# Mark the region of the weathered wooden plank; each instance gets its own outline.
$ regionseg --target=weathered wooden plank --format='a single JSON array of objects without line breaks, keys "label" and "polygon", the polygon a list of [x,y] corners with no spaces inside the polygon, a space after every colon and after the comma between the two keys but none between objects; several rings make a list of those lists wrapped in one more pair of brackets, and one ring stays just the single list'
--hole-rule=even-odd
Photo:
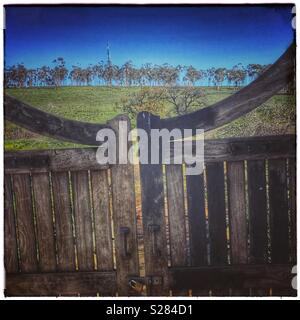
[{"label": "weathered wooden plank", "polygon": [[[187,237],[186,230],[185,211],[184,200],[183,177],[183,170],[182,165],[178,165],[170,164],[165,167],[166,176],[167,196],[168,211],[169,227],[170,249],[171,259],[171,266],[174,267],[187,266],[188,262],[187,249]],[[173,293],[173,295],[178,296],[184,296],[188,295],[188,291],[178,291]]]},{"label": "weathered wooden plank", "polygon": [[[214,266],[219,265],[225,265],[228,263],[228,259],[226,231],[226,220],[225,197],[224,172],[224,165],[222,161],[218,163],[210,163],[206,164],[207,182],[208,213],[210,246],[210,264]],[[212,295],[215,296],[225,296],[229,295],[229,291],[226,287],[219,290],[213,290]]]},{"label": "weathered wooden plank", "polygon": [[15,197],[16,203],[16,209],[17,219],[19,248],[20,254],[20,268],[22,272],[32,272],[36,271],[38,266],[37,261],[37,257],[36,244],[33,214],[32,199],[31,195],[30,174],[19,174],[17,175],[13,175],[13,189]]},{"label": "weathered wooden plank", "polygon": [[[136,213],[134,187],[134,177],[133,166],[129,163],[127,164],[122,164],[112,165],[111,170],[112,195],[113,205],[113,213],[116,256],[117,282],[118,286],[117,290],[119,296],[132,295],[136,295],[137,293],[131,289],[128,283],[128,275],[136,276],[139,275],[137,236]],[[118,138],[122,139],[123,143],[122,145],[117,144],[117,149],[126,147],[127,139],[127,132],[123,137],[119,131],[119,122],[124,120],[127,124],[127,130],[130,131],[130,122],[127,116],[118,116],[109,122],[117,134]],[[118,159],[121,157],[118,151]],[[130,147],[129,143],[127,146]]]},{"label": "weathered wooden plank", "polygon": [[[267,227],[267,213],[266,190],[266,175],[265,160],[254,160],[247,162],[248,191],[249,207],[249,221],[250,243],[249,261],[252,263],[268,263],[268,250]],[[257,296],[269,296],[269,290],[263,289],[252,289],[252,295]]]},{"label": "weathered wooden plank", "polygon": [[[38,172],[76,170],[89,170],[107,169],[109,165],[99,165],[96,160],[96,148],[75,148],[73,149],[39,150],[28,151],[6,152],[5,157],[5,172],[10,173]],[[237,138],[219,139],[215,140],[213,139],[205,140],[204,149],[205,162],[222,161],[224,160],[231,161],[258,159],[273,159],[277,158],[290,157],[295,155],[295,146],[296,140],[295,135],[286,135],[282,136],[276,136]]]},{"label": "weathered wooden plank", "polygon": [[75,270],[75,259],[74,248],[73,233],[72,224],[71,205],[69,189],[69,181],[67,172],[53,172],[51,175],[52,179],[53,197],[55,216],[56,237],[57,251],[58,264],[57,268],[61,271],[71,271]]},{"label": "weathered wooden plank", "polygon": [[288,216],[287,182],[286,162],[283,158],[282,160],[269,160],[269,190],[270,212],[270,223],[271,245],[271,259],[272,263],[289,263],[289,244],[288,223],[289,225]]},{"label": "weathered wooden plank", "polygon": [[5,153],[5,172],[10,173],[42,172],[55,171],[65,171],[94,170],[107,169],[109,165],[99,165],[96,159],[96,148],[76,148],[72,149],[41,150],[26,151],[8,152]]},{"label": "weathered wooden plank", "polygon": [[219,163],[211,163],[206,165],[207,179],[208,207],[209,228],[210,246],[210,260],[212,265],[222,265],[227,264],[227,251],[226,228],[225,196],[224,177],[224,168],[223,161]]},{"label": "weathered wooden plank", "polygon": [[16,228],[14,212],[13,205],[13,200],[11,180],[11,175],[5,175],[4,180],[4,250],[5,272],[18,272],[19,267],[18,264],[17,243]]},{"label": "weathered wooden plank", "polygon": [[72,182],[73,200],[73,204],[75,223],[76,244],[78,261],[78,267],[80,271],[90,271],[94,270],[93,251],[92,227],[92,223],[90,201],[89,188],[88,171],[80,171],[71,173]]},{"label": "weathered wooden plank", "polygon": [[[142,205],[143,228],[144,234],[145,270],[146,276],[157,276],[162,278],[161,283],[152,286],[148,286],[147,291],[148,295],[157,295],[164,296],[169,295],[168,276],[168,258],[166,235],[165,230],[166,230],[164,214],[164,190],[162,165],[158,164],[140,164],[140,171],[141,183]],[[151,128],[155,127],[155,123],[160,119],[146,112],[143,112],[138,115],[137,123],[137,127],[146,130],[146,132],[150,133]],[[148,155],[150,160],[151,152],[150,147],[151,141],[149,141],[149,146]],[[152,138],[149,134],[149,140]]]},{"label": "weathered wooden plank", "polygon": [[[295,156],[296,144],[296,135],[277,135],[275,136],[265,136],[243,137],[239,137],[219,139],[205,139],[204,144],[204,158],[205,162],[235,161],[266,159],[275,159]],[[174,144],[170,143],[170,149],[171,159],[174,155]],[[194,150],[196,150],[195,141],[192,141]]]},{"label": "weathered wooden plank", "polygon": [[102,295],[111,296],[115,295],[116,289],[116,277],[115,272],[78,272],[56,273],[41,273],[19,274],[7,274],[5,294],[7,296],[77,296],[80,292],[80,295],[85,295],[96,296],[97,292]]},{"label": "weathered wooden plank", "polygon": [[282,88],[283,88],[294,79],[295,71],[295,43],[293,42],[283,55],[265,72],[250,84],[229,97],[210,106],[185,115],[175,117],[161,120],[157,122],[157,128],[165,128],[171,130],[175,128],[184,129],[190,128],[194,129],[198,128],[207,131],[214,129],[232,121],[251,111],[266,101]]},{"label": "weathered wooden plank", "polygon": [[49,136],[49,137],[81,144],[92,145],[100,145],[101,143],[96,141],[97,132],[102,128],[111,128],[107,125],[83,122],[62,118],[35,108],[9,95],[5,95],[4,102],[4,109],[5,119],[10,121],[24,128],[42,135]]},{"label": "weathered wooden plank", "polygon": [[[220,139],[206,139],[204,142],[204,158],[205,162],[235,161],[266,159],[275,159],[295,156],[296,144],[296,135],[282,135],[280,136],[269,136],[239,137]],[[175,153],[171,143],[171,157]],[[193,145],[195,145],[195,141],[193,141]]]},{"label": "weathered wooden plank", "polygon": [[188,210],[189,220],[190,234],[190,246],[191,266],[204,266],[208,264],[207,240],[206,233],[205,201],[204,198],[204,179],[203,174],[199,175],[186,175],[187,190]]},{"label": "weathered wooden plank", "polygon": [[291,220],[291,261],[295,266],[297,262],[297,230],[296,199],[296,166],[295,159],[290,157],[289,162],[289,183],[290,199],[289,204]]},{"label": "weathered wooden plank", "polygon": [[[289,228],[288,205],[286,160],[282,159],[280,160],[269,160],[269,190],[270,212],[270,224],[271,246],[271,259],[272,263],[279,264],[289,263],[290,259],[289,255],[290,251],[289,240]],[[272,295],[281,296],[285,296],[296,295],[296,291],[291,288],[283,290],[273,285],[272,291]]]},{"label": "weathered wooden plank", "polygon": [[249,208],[250,239],[250,261],[253,263],[267,263],[267,215],[266,192],[265,161],[258,160],[256,161],[248,161],[247,165],[248,171],[248,186]]},{"label": "weathered wooden plank", "polygon": [[[204,184],[204,175],[203,173],[200,175],[186,175],[187,193],[187,200],[189,221],[190,255],[190,261],[192,266],[208,266],[208,243],[206,227],[205,201]],[[195,288],[192,292],[192,296],[209,296],[209,290],[205,289],[201,289],[201,285],[197,290]]]},{"label": "weathered wooden plank", "polygon": [[112,243],[111,220],[110,211],[109,192],[108,179],[106,170],[99,171],[91,171],[91,178],[92,194],[94,215],[95,235],[96,248],[97,264],[97,270],[106,271],[113,269],[113,258]]},{"label": "weathered wooden plank", "polygon": [[227,165],[228,188],[229,198],[229,210],[230,234],[231,260],[233,264],[243,264],[247,263],[248,254],[247,241],[248,236],[247,229],[246,206],[245,197],[245,179],[244,164],[241,160],[241,162],[228,162]]},{"label": "weathered wooden plank", "polygon": [[259,265],[244,264],[242,265],[218,266],[179,268],[174,268],[170,269],[171,281],[171,288],[180,289],[185,289],[189,288],[194,289],[198,289],[199,287],[216,290],[221,290],[225,288],[250,289],[251,288],[263,288],[267,289],[273,286],[280,288],[290,288],[291,281],[294,275],[291,274],[291,265],[270,265],[272,264]]},{"label": "weathered wooden plank", "polygon": [[[228,162],[227,165],[228,199],[230,230],[230,238],[231,260],[231,264],[246,264],[248,260],[248,240],[247,223],[246,212],[245,189],[245,177],[244,164],[243,160],[238,162]],[[236,289],[232,291],[232,295],[239,296],[245,296],[249,295],[249,291],[247,290]]]},{"label": "weathered wooden plank", "polygon": [[55,271],[56,267],[55,244],[54,235],[53,216],[51,204],[50,190],[49,175],[48,173],[36,173],[32,175],[32,183],[34,195],[35,211],[36,216],[37,232],[37,237],[39,252],[39,269],[44,272]]},{"label": "weathered wooden plank", "polygon": [[184,196],[183,185],[182,165],[166,165],[167,192],[168,208],[169,215],[170,237],[171,265],[179,267],[187,265],[187,246],[185,222]]}]

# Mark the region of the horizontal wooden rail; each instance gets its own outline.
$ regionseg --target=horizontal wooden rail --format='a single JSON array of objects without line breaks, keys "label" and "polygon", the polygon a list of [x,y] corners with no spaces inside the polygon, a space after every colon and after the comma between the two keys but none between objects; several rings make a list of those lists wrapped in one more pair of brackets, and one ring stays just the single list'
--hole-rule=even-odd
[{"label": "horizontal wooden rail", "polygon": [[[258,159],[270,159],[295,157],[296,135],[283,135],[281,136],[245,137],[238,138],[220,139],[205,140],[204,149],[204,158],[206,162],[223,161],[232,161]],[[62,171],[97,170],[108,169],[109,165],[99,165],[96,160],[96,148],[76,148],[72,149],[41,150],[27,151],[5,152],[5,173],[45,172],[52,171]],[[171,150],[171,157],[174,151]]]},{"label": "horizontal wooden rail", "polygon": [[[265,136],[243,137],[220,139],[210,139],[204,140],[204,158],[205,162],[224,161],[233,161],[259,159],[271,159],[282,158],[295,157],[296,147],[296,135],[279,135],[277,136]],[[173,145],[171,145],[171,160],[174,155]],[[195,144],[194,140],[192,144]]]},{"label": "horizontal wooden rail", "polygon": [[[186,128],[193,129],[202,129],[206,131],[214,129],[230,122],[244,115],[259,106],[270,98],[283,88],[293,81],[295,76],[295,43],[292,43],[286,51],[275,63],[253,82],[236,93],[210,106],[185,115],[160,120],[155,123],[158,128],[165,128],[170,130],[176,128],[182,129]],[[138,117],[149,117],[146,112],[142,112]]]},{"label": "horizontal wooden rail", "polygon": [[197,267],[192,267],[172,268],[169,270],[171,278],[171,289],[196,289],[200,288],[205,289],[219,289],[230,288],[234,289],[263,288],[283,288],[292,289],[292,279],[294,276],[292,273],[292,265],[255,265],[246,264],[242,265],[219,266]]},{"label": "horizontal wooden rail", "polygon": [[16,274],[6,274],[6,283],[5,296],[49,296],[68,295],[77,296],[78,294],[95,296],[98,293],[102,295],[112,296],[116,294],[116,276],[115,272],[92,272],[47,273],[36,273],[28,274],[24,273]]},{"label": "horizontal wooden rail", "polygon": [[101,129],[106,128],[112,128],[107,124],[104,125],[77,121],[63,118],[47,113],[22,102],[11,96],[5,95],[4,103],[5,109],[4,108],[5,119],[10,121],[30,131],[53,138],[76,143],[88,145],[100,145],[101,143],[96,141],[97,132]]},{"label": "horizontal wooden rail", "polygon": [[63,149],[28,151],[6,152],[4,161],[5,165],[5,173],[45,172],[52,171],[64,171],[71,170],[69,171],[107,169],[109,165],[100,165],[96,160],[96,154],[97,148],[76,148],[74,149]]}]

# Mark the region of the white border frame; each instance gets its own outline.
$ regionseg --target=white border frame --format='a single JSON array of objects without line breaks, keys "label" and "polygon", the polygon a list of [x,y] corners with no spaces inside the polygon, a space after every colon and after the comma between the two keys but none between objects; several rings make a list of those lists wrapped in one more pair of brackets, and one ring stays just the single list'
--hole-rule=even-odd
[{"label": "white border frame", "polygon": [[[237,4],[287,4],[296,3],[295,0],[288,1],[288,0],[275,1],[269,0],[258,1],[248,0],[245,2],[235,0],[231,1],[221,0],[217,1],[189,0],[187,3],[182,0],[176,0],[170,1],[166,0],[160,1],[156,0],[148,1],[141,0],[137,1],[128,0],[124,1],[119,0],[101,1],[90,0],[86,3],[76,0],[62,0],[64,1],[55,0],[44,2],[37,0],[26,1],[22,0],[15,1],[13,0],[3,1],[2,10],[0,16],[0,26],[5,29],[4,13],[4,9],[3,5],[14,4],[26,5],[33,4],[39,5],[68,4],[82,4],[86,5],[93,4],[139,4],[137,5],[150,4],[156,5],[163,4]],[[87,300],[112,300],[117,304],[117,300],[157,300],[161,299],[168,300],[176,300],[180,301],[185,300],[300,300],[299,293],[300,289],[298,284],[298,297],[217,297],[57,297],[4,297],[4,259],[2,258],[0,264],[0,300]],[[0,175],[1,186],[0,199],[0,258],[4,256],[4,245],[3,234],[4,226],[3,213],[4,205],[3,201],[4,153],[3,136],[0,142],[1,155],[2,157]],[[0,72],[0,97],[3,107],[3,69],[4,63],[3,32],[0,32],[1,53],[0,58],[1,71]],[[296,85],[296,102],[299,101],[300,93],[299,68],[297,63],[296,74],[297,78]],[[299,245],[300,243],[300,222],[297,218],[297,261],[300,261]],[[1,108],[0,121],[0,132],[4,132],[4,121],[3,108]],[[300,162],[299,158],[300,152],[297,147],[297,168],[300,168]],[[296,19],[296,29],[300,30],[299,25],[299,19]],[[300,176],[299,170],[297,170],[297,182],[299,182]],[[299,61],[299,50],[297,50],[296,60]],[[299,32],[296,32],[296,40],[298,44]],[[297,203],[298,205],[299,194],[297,191]],[[297,126],[297,137],[299,132],[299,126]],[[297,14],[297,4],[296,6],[296,16]],[[296,113],[297,121],[298,118]]]}]

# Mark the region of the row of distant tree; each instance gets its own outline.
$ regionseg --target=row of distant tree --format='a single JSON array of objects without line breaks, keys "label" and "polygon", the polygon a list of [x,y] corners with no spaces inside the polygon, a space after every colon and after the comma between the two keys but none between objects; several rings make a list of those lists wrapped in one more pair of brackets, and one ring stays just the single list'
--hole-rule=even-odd
[{"label": "row of distant tree", "polygon": [[107,62],[101,62],[87,67],[73,66],[69,70],[63,57],[59,57],[52,62],[52,66],[44,66],[34,69],[28,68],[23,64],[18,64],[5,68],[5,87],[31,87],[72,85],[76,86],[91,85],[126,86],[172,86],[181,85],[194,86],[201,81],[206,81],[207,85],[219,87],[225,84],[238,87],[244,84],[246,80],[252,81],[271,65],[251,64],[244,66],[240,63],[230,68],[210,68],[206,70],[201,70],[197,69],[192,66],[173,66],[169,64],[158,65],[154,65],[150,63],[145,64],[138,68],[129,61],[120,66]]}]

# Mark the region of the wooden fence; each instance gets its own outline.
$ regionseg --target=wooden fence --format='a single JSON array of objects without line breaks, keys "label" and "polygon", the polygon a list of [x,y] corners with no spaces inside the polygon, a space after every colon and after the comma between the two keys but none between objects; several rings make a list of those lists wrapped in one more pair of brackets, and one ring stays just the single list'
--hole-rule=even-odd
[{"label": "wooden fence", "polygon": [[[130,287],[133,283],[146,285],[147,295],[295,295],[296,291],[291,288],[292,266],[296,264],[296,227],[295,136],[237,138],[205,141],[205,169],[202,175],[186,176],[184,165],[141,164],[140,170],[145,268],[145,277],[140,277],[138,255],[133,165],[127,164],[100,166],[96,160],[96,148],[91,148],[5,153],[5,248],[6,296],[67,295],[139,295]],[[162,119],[146,112],[138,114],[137,125],[148,132],[152,129],[212,129],[229,122],[254,109],[284,87],[294,76],[294,43],[281,58],[260,77],[251,84],[228,98],[212,106],[181,117]],[[112,128],[119,136],[118,125],[120,120],[130,121],[124,116],[119,116],[104,125],[91,124],[59,118],[34,108],[11,97],[5,96],[5,118],[32,131],[64,140],[91,145],[98,145],[96,134],[100,128]]]}]

